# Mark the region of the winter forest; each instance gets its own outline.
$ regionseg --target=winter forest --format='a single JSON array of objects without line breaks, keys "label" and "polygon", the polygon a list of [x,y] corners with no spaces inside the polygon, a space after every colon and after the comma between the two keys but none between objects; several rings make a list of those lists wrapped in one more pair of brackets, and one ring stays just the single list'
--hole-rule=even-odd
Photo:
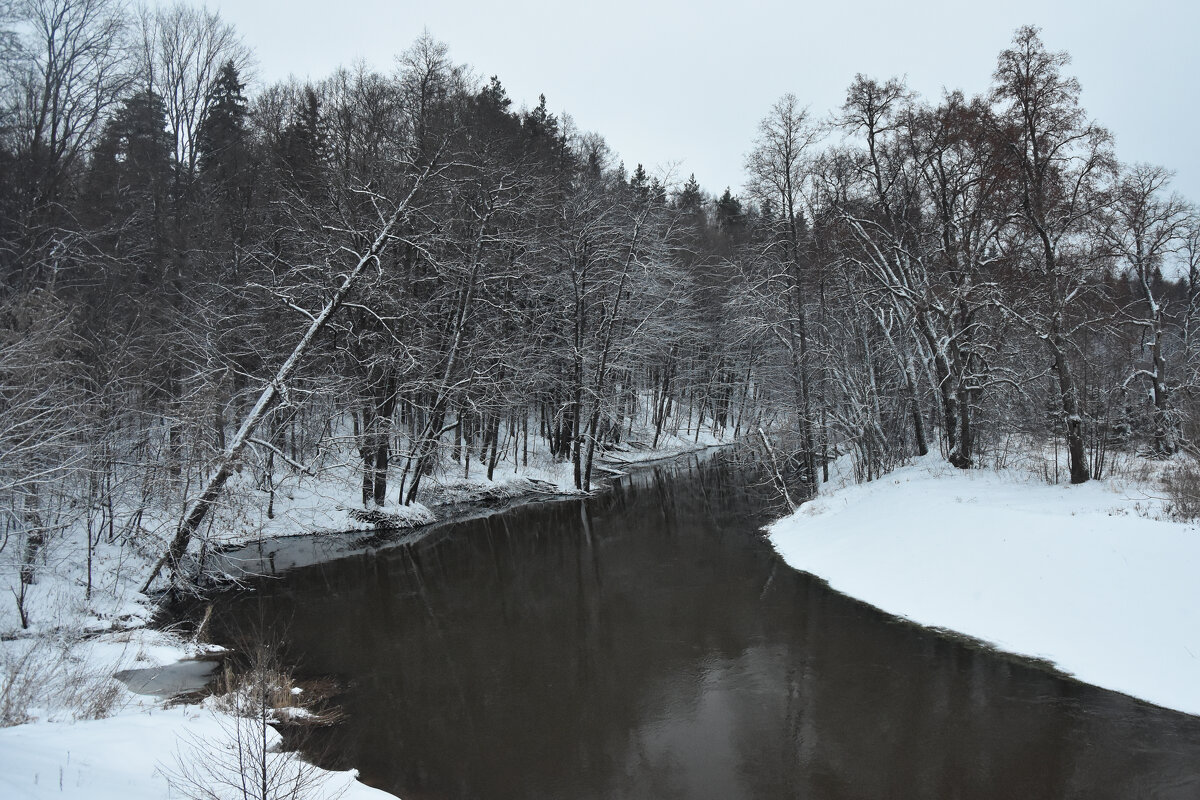
[{"label": "winter forest", "polygon": [[[1129,545],[1161,560],[1127,574],[1138,598],[1162,584],[1194,586],[1194,527],[1200,515],[1200,210],[1173,189],[1171,165],[1123,162],[1116,139],[1089,111],[1069,56],[1035,25],[1015,29],[983,93],[921,96],[895,76],[857,74],[834,109],[807,106],[801,85],[765,109],[742,153],[743,186],[704,187],[704,175],[615,150],[543,94],[533,107],[514,100],[487,64],[471,66],[427,29],[386,64],[354,63],[316,80],[257,81],[254,46],[216,12],[189,3],[136,7],[121,0],[0,0],[0,734],[36,720],[104,718],[116,706],[115,657],[78,654],[124,636],[122,655],[154,653],[151,619],[230,585],[217,556],[239,545],[301,534],[392,533],[440,520],[444,509],[545,497],[575,497],[586,535],[578,575],[595,566],[590,503],[626,465],[720,445],[792,519],[773,534],[777,552],[798,569],[828,578],[872,550],[900,561],[928,538],[996,527],[992,545],[1028,534],[1034,553],[1060,527],[1081,575],[1113,585],[1125,567],[1076,557]],[[256,719],[259,748],[248,757],[267,773],[269,729],[300,686],[272,706],[286,669],[252,659],[227,719]],[[1200,705],[1193,661],[1146,648],[1143,663],[1181,665],[1170,695],[1159,677],[1092,675],[1062,656],[1087,681],[1192,714]],[[875,600],[876,578],[838,590],[910,619],[1006,645],[1006,637]],[[0,783],[39,759],[25,732],[0,741]],[[142,778],[190,786],[181,797],[216,797],[185,761],[175,774],[150,759]],[[994,476],[1033,462],[1038,501]],[[1141,481],[1124,511],[1113,512],[1104,480]],[[1195,622],[1193,601],[1170,596],[1161,606],[1185,615],[1154,646]],[[1079,529],[1072,504],[1131,519]],[[879,532],[903,518],[898,533],[852,549],[844,530]],[[1038,608],[1070,607],[1081,594],[1063,566],[1063,595]],[[1060,650],[1023,640],[1010,651],[1058,659]],[[1020,521],[1021,502],[1049,510],[1038,527]],[[1150,523],[1170,527],[1171,548],[1152,546]],[[928,548],[960,569],[950,538]],[[212,603],[188,645],[203,651]],[[992,559],[997,581],[1023,568]],[[241,771],[247,732],[233,730]],[[908,572],[904,589],[937,583]],[[1153,629],[1138,618],[1122,630]]]},{"label": "winter forest", "polygon": [[361,512],[417,503],[433,478],[548,462],[567,464],[576,489],[594,486],[598,455],[629,440],[654,448],[664,435],[745,440],[757,448],[793,502],[817,492],[832,458],[850,453],[858,480],[871,480],[912,455],[936,452],[963,470],[1001,463],[1022,449],[1055,446],[1055,479],[1078,484],[1103,475],[1114,448],[1169,455],[1196,442],[1200,357],[1200,221],[1163,166],[1121,163],[1111,136],[1085,110],[1068,58],[1030,26],[1016,31],[984,96],[917,97],[896,79],[857,76],[839,108],[812,110],[791,94],[764,110],[756,140],[746,143],[744,193],[710,193],[691,177],[616,159],[600,133],[577,130],[569,114],[513,106],[500,78],[455,62],[448,47],[426,32],[384,68],[347,67],[319,81],[246,88],[253,49],[214,13],[186,5],[134,12],[115,0],[22,0],[5,5],[0,152],[0,495],[5,567],[19,611],[53,538],[84,528],[88,547],[117,540],[174,571],[219,520],[250,503],[271,515],[281,486],[300,480],[335,480]]}]

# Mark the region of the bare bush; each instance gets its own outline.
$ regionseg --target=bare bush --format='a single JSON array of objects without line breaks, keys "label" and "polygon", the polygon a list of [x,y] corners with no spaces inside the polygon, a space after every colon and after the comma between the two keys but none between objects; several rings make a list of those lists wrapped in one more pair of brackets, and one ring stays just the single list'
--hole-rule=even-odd
[{"label": "bare bush", "polygon": [[40,648],[35,645],[24,648],[9,646],[0,651],[0,727],[7,727],[32,721],[30,710],[35,704],[35,700],[43,675],[40,669],[35,668],[38,662],[37,654]]},{"label": "bare bush", "polygon": [[1167,506],[1169,513],[1176,518],[1188,521],[1200,519],[1200,459],[1193,455],[1178,458],[1164,473],[1163,480],[1168,499]]},{"label": "bare bush", "polygon": [[68,637],[57,640],[34,638],[6,642],[0,649],[0,728],[32,721],[35,717],[35,709],[49,716],[66,715],[73,719],[97,719],[110,715],[121,695],[121,688],[107,669],[98,668],[81,655],[77,638]]},{"label": "bare bush", "polygon": [[173,789],[191,800],[307,800],[339,797],[345,791],[329,784],[331,775],[282,748],[281,738],[274,725],[312,716],[307,712],[295,708],[297,694],[289,674],[282,668],[269,647],[261,645],[251,649],[248,669],[237,677],[228,672],[225,680],[233,686],[228,693],[216,699],[214,709],[222,735],[216,739],[190,736],[176,755],[174,765],[167,770],[168,781]]}]

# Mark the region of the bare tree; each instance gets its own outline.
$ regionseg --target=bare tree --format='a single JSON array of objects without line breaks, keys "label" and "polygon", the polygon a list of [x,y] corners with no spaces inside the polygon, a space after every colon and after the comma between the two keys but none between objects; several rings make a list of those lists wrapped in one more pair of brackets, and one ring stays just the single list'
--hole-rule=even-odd
[{"label": "bare tree", "polygon": [[993,99],[1003,106],[998,122],[1018,192],[1017,221],[1028,240],[1027,273],[1037,281],[1036,294],[1019,319],[1029,325],[1048,350],[1057,379],[1062,418],[1066,429],[1071,483],[1084,483],[1091,477],[1085,455],[1083,398],[1072,360],[1072,338],[1079,323],[1073,315],[1101,267],[1087,240],[1092,222],[1105,201],[1104,184],[1111,177],[1114,166],[1109,132],[1087,119],[1079,103],[1080,83],[1062,72],[1071,60],[1065,52],[1047,52],[1036,27],[1028,26],[1018,29],[1011,47],[1000,54],[994,77]]},{"label": "bare tree", "polygon": [[9,58],[6,66],[18,73],[10,79],[15,86],[14,149],[21,174],[16,187],[20,195],[16,205],[17,219],[10,221],[17,227],[13,268],[24,286],[33,286],[50,275],[72,250],[57,245],[65,239],[61,227],[66,215],[62,202],[71,171],[79,165],[106,117],[129,84],[126,58],[124,6],[119,0],[16,0],[13,7],[17,18],[29,31],[18,58]]},{"label": "bare tree", "polygon": [[825,185],[823,195],[847,234],[843,256],[866,276],[883,301],[895,312],[886,318],[900,323],[895,335],[881,310],[875,312],[903,375],[909,401],[917,452],[923,456],[928,450],[923,411],[918,389],[919,379],[910,348],[903,346],[909,336],[922,337],[935,365],[946,418],[945,432],[951,461],[961,467],[969,466],[970,458],[962,453],[958,439],[959,383],[952,374],[951,354],[934,313],[938,305],[930,268],[931,253],[928,232],[922,221],[921,169],[927,157],[913,145],[915,128],[908,89],[896,78],[883,83],[858,75],[849,87],[839,123],[845,129],[864,138],[863,150],[842,155],[850,168],[830,171],[836,180],[849,176],[851,181]]},{"label": "bare tree", "polygon": [[1195,393],[1200,386],[1200,215],[1194,209],[1189,215],[1184,228],[1180,253],[1184,271],[1183,282],[1185,289],[1185,305],[1182,313],[1183,343],[1181,363],[1185,371],[1179,383],[1190,393]]},{"label": "bare tree", "polygon": [[794,94],[785,94],[760,123],[754,148],[747,157],[746,164],[752,194],[762,202],[778,208],[779,235],[764,243],[777,260],[785,286],[783,293],[786,303],[785,342],[792,364],[792,378],[795,400],[795,418],[801,441],[805,480],[812,492],[817,485],[815,436],[813,432],[815,423],[811,398],[812,370],[809,353],[810,343],[802,248],[803,195],[811,149],[820,134],[807,109],[800,107]]},{"label": "bare tree", "polygon": [[945,438],[950,462],[963,469],[975,463],[975,424],[985,392],[1014,379],[1000,364],[998,315],[1000,288],[992,274],[999,261],[999,243],[1007,221],[1000,209],[1009,198],[998,162],[1000,158],[991,135],[990,110],[982,100],[967,101],[957,93],[948,95],[937,108],[916,110],[909,119],[909,147],[917,164],[930,213],[927,217],[929,289],[915,307],[917,326],[932,363],[942,403]]},{"label": "bare tree", "polygon": [[79,341],[70,327],[69,307],[51,293],[38,290],[0,305],[0,400],[0,553],[9,590],[14,598],[23,628],[29,626],[26,598],[46,546],[61,528],[56,510],[75,488],[72,481],[82,468],[81,445],[86,433],[73,405],[64,400],[78,393],[73,383],[79,371],[71,356]]},{"label": "bare tree", "polygon": [[1154,451],[1164,456],[1173,454],[1179,447],[1180,423],[1174,405],[1175,384],[1169,373],[1167,331],[1169,302],[1162,293],[1162,271],[1181,244],[1190,209],[1177,194],[1165,195],[1172,174],[1164,168],[1145,164],[1136,164],[1126,168],[1114,190],[1111,211],[1104,221],[1102,233],[1113,253],[1128,271],[1129,278],[1139,290],[1145,311],[1133,319],[1148,339],[1149,368],[1138,368],[1129,379],[1149,382],[1154,411],[1153,438]]}]

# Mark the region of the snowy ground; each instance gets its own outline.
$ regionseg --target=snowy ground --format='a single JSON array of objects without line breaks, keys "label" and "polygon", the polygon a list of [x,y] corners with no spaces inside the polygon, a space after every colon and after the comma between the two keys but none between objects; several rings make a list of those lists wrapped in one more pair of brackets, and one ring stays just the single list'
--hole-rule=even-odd
[{"label": "snowy ground", "polygon": [[667,458],[701,448],[718,446],[728,441],[714,435],[709,431],[703,429],[696,434],[682,437],[668,433],[662,434],[659,438],[657,447],[651,448],[652,439],[647,435],[644,440],[638,439],[625,443],[605,452],[600,458],[608,464],[631,464]]},{"label": "snowy ground", "polygon": [[1200,526],[1169,521],[1147,484],[1120,480],[1095,481],[1079,486],[1051,486],[1027,472],[957,471],[932,455],[868,484],[840,488],[822,496],[769,528],[775,548],[791,566],[826,579],[834,589],[916,622],[969,635],[1008,652],[1047,660],[1083,681],[1192,714],[1200,714]]},{"label": "snowy ground", "polygon": [[[121,519],[136,519],[136,531],[93,541],[90,597],[86,591],[88,538],[81,524],[56,535],[46,546],[25,603],[31,625],[22,630],[15,602],[0,602],[0,726],[0,757],[0,798],[76,797],[97,799],[186,797],[167,783],[178,757],[206,760],[188,742],[220,743],[234,719],[216,703],[167,707],[162,699],[133,694],[112,677],[119,670],[165,665],[196,655],[202,648],[175,635],[145,629],[154,609],[138,589],[178,523],[178,509],[165,499],[158,506],[120,510]],[[361,507],[358,470],[349,457],[344,464],[330,464],[313,477],[285,476],[278,481],[270,517],[264,492],[245,475],[235,476],[203,545],[209,549],[316,532],[334,533],[374,527],[354,519],[353,510]],[[470,477],[462,477],[462,466],[449,461],[422,486],[421,503],[406,507],[391,503],[380,509],[400,524],[417,525],[435,521],[444,506],[574,492],[572,468],[531,447],[528,467],[503,461],[490,482],[480,465],[472,463]],[[653,452],[636,445],[613,455],[622,463],[658,458],[719,443],[708,431],[683,438],[666,433]],[[391,797],[356,782],[351,773],[322,773],[328,782],[314,797],[339,795],[350,800]],[[19,587],[16,564],[0,563],[0,581],[6,593]],[[317,549],[343,536],[312,537]],[[600,484],[605,474],[598,472],[593,481]]]},{"label": "snowy ground", "polygon": [[[134,800],[187,797],[168,780],[186,762],[202,757],[210,763],[219,763],[218,751],[233,745],[229,715],[218,709],[212,697],[201,704],[167,706],[160,698],[134,694],[110,677],[119,670],[166,665],[210,652],[212,648],[186,643],[175,635],[143,628],[98,636],[72,643],[28,638],[6,643],[5,656],[35,648],[36,674],[23,676],[36,682],[35,686],[6,681],[5,691],[32,692],[37,705],[30,708],[30,722],[0,729],[0,797],[11,800],[56,797],[95,800]],[[271,754],[276,769],[299,768],[311,772],[310,780],[322,787],[313,797],[340,796],[350,800],[375,800],[392,796],[357,783],[352,772],[328,772],[300,764],[292,753]],[[97,719],[76,719],[93,714],[103,715]],[[278,735],[268,728],[268,736],[275,741]]]}]

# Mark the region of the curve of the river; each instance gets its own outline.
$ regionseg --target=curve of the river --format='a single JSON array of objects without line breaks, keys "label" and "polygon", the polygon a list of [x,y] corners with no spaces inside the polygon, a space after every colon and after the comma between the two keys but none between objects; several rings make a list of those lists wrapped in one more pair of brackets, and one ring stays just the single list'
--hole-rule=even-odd
[{"label": "curve of the river", "polygon": [[[1009,799],[1200,798],[1200,719],[1154,707],[890,618],[783,564],[759,530],[778,510],[751,474],[719,457],[682,459],[617,481],[612,490],[588,499],[535,504],[444,526],[394,546],[367,546],[336,560],[289,570],[218,600],[215,639],[236,645],[235,631],[267,629],[286,642],[284,659],[302,676],[335,676],[346,721],[309,740],[308,753],[327,767],[357,767],[364,781],[408,800],[432,798],[672,798],[736,800],[740,798],[979,798]],[[277,564],[293,560],[286,543],[272,545]]]}]

